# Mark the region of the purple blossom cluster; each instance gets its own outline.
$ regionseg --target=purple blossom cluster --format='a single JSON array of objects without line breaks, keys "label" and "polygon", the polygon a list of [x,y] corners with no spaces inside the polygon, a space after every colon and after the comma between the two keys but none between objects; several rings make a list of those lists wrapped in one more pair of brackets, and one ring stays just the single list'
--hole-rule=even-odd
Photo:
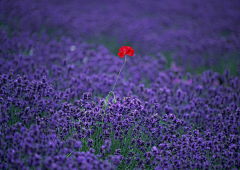
[{"label": "purple blossom cluster", "polygon": [[[7,170],[23,169],[66,170],[72,169],[91,170],[153,169],[157,170],[194,169],[231,169],[235,170],[240,168],[240,78],[232,75],[227,68],[223,74],[206,69],[202,74],[196,75],[186,71],[186,67],[181,68],[173,62],[170,68],[166,67],[169,62],[164,54],[159,52],[155,53],[156,58],[147,56],[142,52],[154,52],[155,47],[159,51],[180,49],[179,55],[185,55],[189,50],[193,52],[192,56],[198,64],[215,63],[214,57],[208,60],[198,58],[194,54],[201,56],[203,46],[210,53],[215,55],[214,50],[224,55],[224,50],[234,51],[239,45],[238,23],[232,24],[239,18],[236,1],[219,3],[215,1],[207,2],[194,1],[188,2],[178,1],[172,6],[166,1],[147,7],[147,3],[141,2],[135,4],[145,12],[156,11],[158,15],[164,14],[160,22],[162,26],[157,28],[159,36],[167,35],[161,42],[155,35],[135,36],[137,30],[140,35],[146,30],[150,35],[153,28],[160,23],[154,23],[149,15],[149,19],[142,18],[138,23],[142,23],[142,28],[138,29],[137,23],[124,27],[128,32],[127,36],[134,42],[143,45],[143,51],[139,50],[132,58],[128,58],[124,70],[120,75],[114,92],[116,102],[113,102],[113,97],[109,98],[108,105],[104,114],[105,98],[111,89],[124,61],[112,53],[103,45],[97,43],[89,45],[79,37],[92,31],[91,27],[96,27],[99,22],[82,23],[90,19],[94,20],[99,9],[93,11],[94,16],[77,18],[80,10],[75,7],[81,6],[80,1],[30,1],[26,0],[14,2],[2,0],[0,4],[0,44],[0,169]],[[99,24],[92,34],[100,35],[105,31],[110,35],[114,35],[117,26],[124,35],[123,25],[127,20],[118,16],[122,9],[113,12],[110,7],[114,5],[121,6],[125,1],[117,2],[108,6],[105,1],[104,8],[109,15],[111,10],[113,14],[107,26]],[[234,32],[230,38],[219,38],[218,32],[225,31]],[[183,24],[179,21],[174,22],[174,16],[179,15],[182,20],[189,15],[190,19]],[[131,16],[139,12],[124,10],[123,15],[127,14]],[[49,29],[57,27],[55,36],[49,34]],[[199,14],[204,15],[197,22],[193,22]],[[119,18],[122,23],[115,25],[115,18]],[[213,22],[215,27],[210,27],[209,22]],[[85,6],[89,3],[81,1]],[[125,37],[119,33],[120,39]],[[77,41],[71,36],[78,37]],[[99,6],[99,1],[94,5]],[[166,15],[171,10],[172,14]],[[218,14],[220,19],[215,19]],[[187,42],[181,42],[184,38]],[[219,12],[220,8],[224,13]],[[153,48],[148,48],[147,44]],[[177,26],[178,31],[174,30]]]}]

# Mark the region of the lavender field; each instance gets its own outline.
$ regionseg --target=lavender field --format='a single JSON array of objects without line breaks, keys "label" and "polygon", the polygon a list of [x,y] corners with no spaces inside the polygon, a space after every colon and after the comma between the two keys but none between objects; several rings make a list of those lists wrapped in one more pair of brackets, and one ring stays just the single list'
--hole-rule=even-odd
[{"label": "lavender field", "polygon": [[[162,170],[235,170],[240,169],[240,6],[239,0],[200,0],[164,0],[132,1],[122,0],[109,1],[103,0],[40,0],[0,0],[0,170]],[[122,58],[119,53],[122,46],[130,46],[133,50],[127,51]]]}]

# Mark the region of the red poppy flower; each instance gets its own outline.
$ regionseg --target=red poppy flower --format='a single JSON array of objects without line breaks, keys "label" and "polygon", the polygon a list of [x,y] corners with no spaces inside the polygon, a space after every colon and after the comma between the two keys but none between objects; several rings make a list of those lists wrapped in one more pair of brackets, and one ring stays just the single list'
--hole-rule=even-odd
[{"label": "red poppy flower", "polygon": [[119,51],[121,52],[118,53],[119,57],[123,58],[124,56],[128,54],[128,55],[132,57],[134,53],[134,49],[131,49],[133,48],[128,46],[124,46],[120,48]]}]

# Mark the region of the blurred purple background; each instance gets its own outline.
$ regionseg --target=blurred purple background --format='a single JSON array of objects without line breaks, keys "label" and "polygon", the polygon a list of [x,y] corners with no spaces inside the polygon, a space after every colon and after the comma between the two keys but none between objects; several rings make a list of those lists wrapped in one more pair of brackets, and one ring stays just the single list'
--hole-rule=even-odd
[{"label": "blurred purple background", "polygon": [[[237,75],[239,67],[240,31],[240,4],[238,0],[233,0],[229,1],[225,0],[200,0],[172,0],[154,1],[156,0],[142,1],[133,0],[131,1],[123,0],[119,1],[75,0],[43,0],[39,1],[33,0],[23,0],[19,1],[11,0],[1,0],[0,9],[0,18],[1,24],[6,24],[12,28],[23,30],[39,31],[44,29],[53,35],[67,35],[76,40],[82,40],[105,44],[116,56],[120,47],[127,44],[135,49],[135,53],[143,55],[154,56],[157,52],[161,52],[166,56],[168,61],[173,61],[182,66],[189,71],[199,73],[206,69],[211,69],[223,73],[224,69],[229,68],[232,74]],[[104,37],[105,41],[101,41]]]}]

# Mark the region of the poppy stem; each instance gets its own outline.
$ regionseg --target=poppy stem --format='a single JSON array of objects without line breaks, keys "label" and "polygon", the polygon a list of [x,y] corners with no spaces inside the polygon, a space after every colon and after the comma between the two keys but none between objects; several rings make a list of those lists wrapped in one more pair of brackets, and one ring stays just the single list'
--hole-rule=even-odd
[{"label": "poppy stem", "polygon": [[114,103],[115,101],[115,97],[114,92],[113,92],[117,81],[120,74],[126,62],[126,54],[125,56],[125,62],[121,70],[120,71],[116,81],[114,85],[113,90],[109,92],[108,96],[106,97],[105,104],[105,108],[103,117],[102,122],[103,124],[104,116],[105,114],[108,101],[108,97],[110,97],[109,94],[110,96],[112,92],[114,96]]},{"label": "poppy stem", "polygon": [[126,54],[125,57],[125,62],[121,70],[120,71],[116,81],[112,91],[114,91],[115,86],[119,76],[126,62]]}]

